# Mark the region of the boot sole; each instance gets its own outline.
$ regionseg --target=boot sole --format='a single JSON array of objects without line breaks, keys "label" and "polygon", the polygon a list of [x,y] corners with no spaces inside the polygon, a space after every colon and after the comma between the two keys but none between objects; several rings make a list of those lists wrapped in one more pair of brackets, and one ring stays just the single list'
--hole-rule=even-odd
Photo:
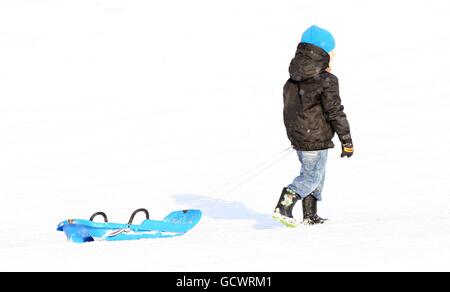
[{"label": "boot sole", "polygon": [[289,220],[288,220],[283,217],[276,214],[273,214],[272,217],[274,220],[280,223],[286,227],[291,228],[296,228],[301,224],[299,223],[294,223]]},{"label": "boot sole", "polygon": [[297,228],[301,226],[301,225],[306,226],[316,226],[325,224],[329,222],[331,221],[328,219],[326,219],[322,222],[314,223],[305,221],[301,222],[294,223],[290,220],[289,219],[285,219],[285,217],[275,214],[273,214],[272,217],[274,220],[280,223],[286,227],[291,228]]},{"label": "boot sole", "polygon": [[325,224],[329,222],[329,219],[324,219],[324,221],[315,223],[313,222],[308,221],[304,221],[303,220],[302,225],[309,226],[321,225]]}]

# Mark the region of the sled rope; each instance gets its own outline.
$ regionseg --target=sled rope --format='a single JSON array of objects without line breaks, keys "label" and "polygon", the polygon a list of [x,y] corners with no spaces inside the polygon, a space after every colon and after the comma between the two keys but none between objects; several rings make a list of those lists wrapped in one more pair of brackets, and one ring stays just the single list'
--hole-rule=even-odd
[{"label": "sled rope", "polygon": [[246,173],[242,174],[226,183],[220,186],[213,190],[210,194],[216,194],[222,191],[225,193],[228,193],[240,188],[245,185],[250,181],[261,174],[266,171],[279,162],[283,160],[287,157],[293,152],[296,151],[292,147],[288,147],[282,151],[265,161],[252,168],[248,171]]}]

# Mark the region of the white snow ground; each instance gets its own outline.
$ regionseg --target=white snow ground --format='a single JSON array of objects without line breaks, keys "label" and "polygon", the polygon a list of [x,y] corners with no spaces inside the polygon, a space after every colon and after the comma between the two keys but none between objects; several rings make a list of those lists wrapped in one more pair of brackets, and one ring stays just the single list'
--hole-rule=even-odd
[{"label": "white snow ground", "polygon": [[[449,111],[450,107],[449,65],[450,25],[446,1],[310,1],[172,0],[168,1],[118,0],[13,0],[0,3],[0,271],[408,271],[450,271]],[[289,145],[282,121],[282,87],[287,77],[287,68],[303,30],[312,23],[331,29],[338,41],[333,72],[341,79],[341,93],[352,128],[356,153],[350,160],[340,160],[338,147],[330,153],[324,200],[319,206],[321,215],[333,219],[328,225],[290,230],[277,225],[270,216],[282,187],[291,181],[300,167],[294,153],[239,189],[211,193],[214,189],[271,157]],[[94,211],[104,210],[114,222],[126,222],[130,213],[139,206],[149,208],[152,218],[161,218],[174,209],[199,208],[205,212],[201,223],[183,238],[77,245],[67,243],[63,234],[55,231],[57,223],[68,218],[88,218]]]}]

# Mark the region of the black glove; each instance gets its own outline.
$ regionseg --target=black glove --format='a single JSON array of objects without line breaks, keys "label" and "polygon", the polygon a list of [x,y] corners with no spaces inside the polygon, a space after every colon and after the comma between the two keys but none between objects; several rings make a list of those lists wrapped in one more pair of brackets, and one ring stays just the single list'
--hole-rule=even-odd
[{"label": "black glove", "polygon": [[344,143],[346,144],[342,144],[342,151],[341,158],[347,157],[350,158],[353,154],[354,153],[353,144],[351,143]]}]

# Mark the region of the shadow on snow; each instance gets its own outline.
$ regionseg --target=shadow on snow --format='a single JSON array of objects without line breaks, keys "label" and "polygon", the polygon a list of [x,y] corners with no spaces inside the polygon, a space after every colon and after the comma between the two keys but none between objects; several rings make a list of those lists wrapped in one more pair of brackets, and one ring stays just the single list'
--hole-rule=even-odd
[{"label": "shadow on snow", "polygon": [[195,208],[200,210],[203,212],[204,216],[215,219],[238,220],[250,220],[254,221],[254,229],[259,230],[278,228],[282,227],[270,217],[271,215],[256,212],[250,209],[240,202],[228,201],[221,199],[198,195],[175,195],[174,198],[177,203],[190,206],[188,208]]}]

